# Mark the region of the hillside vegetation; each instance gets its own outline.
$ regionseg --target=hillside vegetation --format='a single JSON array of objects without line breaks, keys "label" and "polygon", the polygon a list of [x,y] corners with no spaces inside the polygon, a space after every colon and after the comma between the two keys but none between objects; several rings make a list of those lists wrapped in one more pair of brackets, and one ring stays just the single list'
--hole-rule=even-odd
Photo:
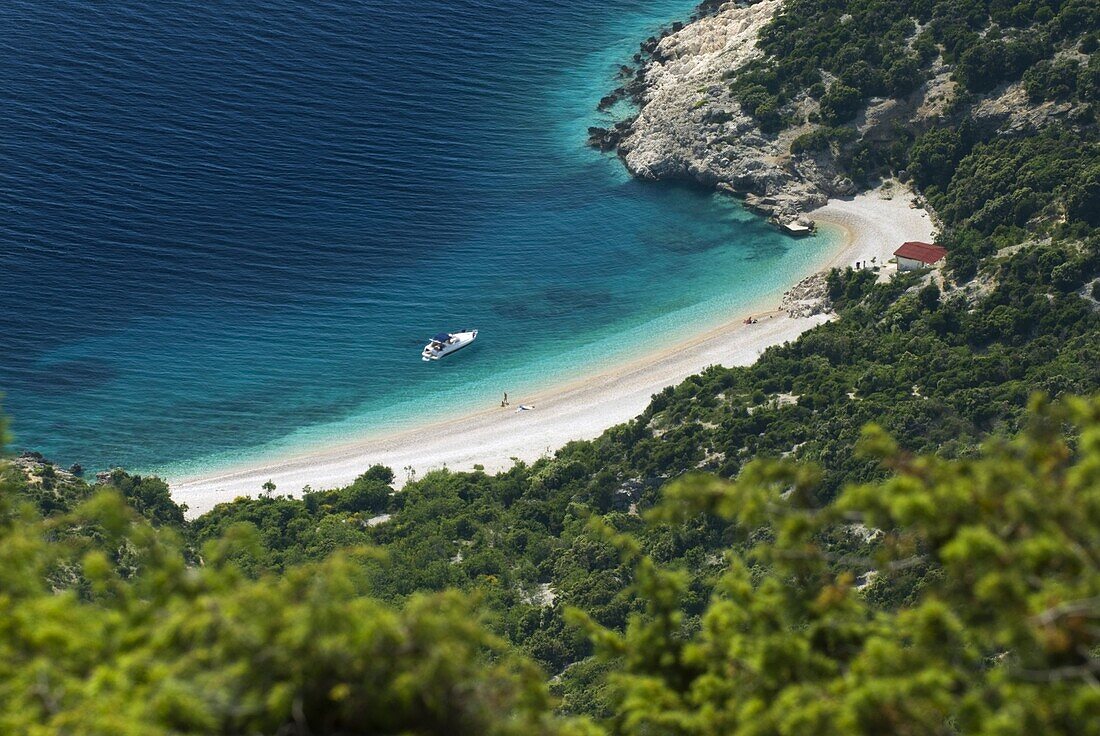
[{"label": "hillside vegetation", "polygon": [[[827,282],[838,319],[764,354],[753,367],[710,369],[658,394],[640,418],[498,475],[438,471],[414,479],[396,494],[392,470],[374,466],[345,489],[269,489],[188,520],[161,480],[117,472],[95,486],[30,458],[5,469],[0,484],[0,732],[37,734],[336,733],[790,734],[1100,734],[1100,399],[1072,399],[1100,392],[1100,201],[1095,2],[976,3],[791,0],[761,36],[766,55],[729,83],[764,126],[807,125],[799,155],[829,155],[865,185],[889,174],[908,177],[941,221],[949,262],[943,274],[905,274],[879,285],[873,271],[833,271]],[[901,99],[933,83],[950,97],[939,118],[898,117],[888,136],[866,136],[858,122],[881,97]]]},{"label": "hillside vegetation", "polygon": [[[0,485],[0,729],[7,733],[200,734],[215,733],[666,734],[1098,733],[1100,693],[1095,686],[1100,642],[1100,399],[1035,404],[1019,439],[991,441],[976,458],[955,461],[905,452],[880,428],[864,429],[859,455],[885,470],[885,480],[848,486],[827,504],[818,467],[790,461],[753,460],[733,483],[694,473],[670,485],[646,519],[589,516],[568,554],[600,560],[620,573],[632,600],[624,620],[610,623],[570,605],[564,614],[599,652],[587,671],[592,718],[566,718],[553,712],[551,695],[534,662],[496,635],[481,595],[416,592],[395,603],[382,600],[374,570],[394,562],[395,551],[356,545],[282,570],[249,571],[270,539],[244,524],[189,548],[186,529],[157,523],[133,508],[126,490],[111,486],[81,501],[82,488],[58,489],[73,505],[43,517],[26,485],[7,472]],[[698,542],[722,536],[725,552],[669,564],[669,546],[692,536]],[[500,588],[505,579],[483,572],[484,589]],[[700,590],[699,567],[707,570],[707,592]],[[343,524],[355,526],[356,514],[340,514]]]},{"label": "hillside vegetation", "polygon": [[1007,238],[988,238],[1018,226],[1030,230],[1006,235],[1014,243],[1061,225],[1078,226],[1081,233],[1100,224],[1100,57],[1094,53],[1100,42],[1100,4],[1094,0],[1038,0],[1034,2],[866,0],[854,3],[817,0],[790,0],[759,36],[758,46],[765,55],[729,74],[734,96],[766,134],[790,128],[804,131],[789,145],[795,168],[803,161],[829,162],[863,187],[891,175],[912,180],[945,224],[943,240],[952,250],[951,265],[962,282],[975,276],[979,262]]},{"label": "hillside vegetation", "polygon": [[851,3],[834,0],[787,0],[782,11],[760,35],[759,46],[766,55],[741,72],[733,82],[741,100],[768,129],[797,123],[793,105],[804,92],[820,102],[819,120],[828,126],[850,122],[872,97],[905,98],[939,72],[948,70],[966,94],[988,93],[1002,84],[1025,80],[1032,100],[1095,100],[1100,69],[1091,54],[1097,47],[1100,7],[1094,0],[1037,0],[1017,3],[1012,0],[863,0]]}]

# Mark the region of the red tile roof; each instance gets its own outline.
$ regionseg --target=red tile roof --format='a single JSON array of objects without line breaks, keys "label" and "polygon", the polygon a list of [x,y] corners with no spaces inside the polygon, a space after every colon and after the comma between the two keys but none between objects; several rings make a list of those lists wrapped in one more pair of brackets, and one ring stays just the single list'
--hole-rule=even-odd
[{"label": "red tile roof", "polygon": [[919,261],[928,264],[933,264],[945,257],[947,253],[946,249],[937,245],[915,241],[910,241],[905,243],[894,252],[895,256]]}]

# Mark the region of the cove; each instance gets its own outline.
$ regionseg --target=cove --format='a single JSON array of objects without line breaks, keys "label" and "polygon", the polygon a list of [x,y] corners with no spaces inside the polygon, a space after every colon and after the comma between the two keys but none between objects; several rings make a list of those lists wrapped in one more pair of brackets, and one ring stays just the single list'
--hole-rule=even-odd
[{"label": "cove", "polygon": [[[691,189],[632,181],[615,158],[583,147],[587,126],[607,121],[594,107],[644,37],[691,12],[694,3],[667,0],[539,3],[515,2],[225,2],[213,6],[125,1],[101,8],[16,2],[0,10],[0,43],[9,68],[11,100],[0,108],[0,132],[7,147],[0,177],[0,384],[18,446],[40,450],[58,462],[179,474],[427,422],[600,369],[749,310],[812,271],[831,239],[790,240],[725,198]],[[480,329],[478,343],[450,360],[422,364],[418,350],[435,332],[469,326]]]}]

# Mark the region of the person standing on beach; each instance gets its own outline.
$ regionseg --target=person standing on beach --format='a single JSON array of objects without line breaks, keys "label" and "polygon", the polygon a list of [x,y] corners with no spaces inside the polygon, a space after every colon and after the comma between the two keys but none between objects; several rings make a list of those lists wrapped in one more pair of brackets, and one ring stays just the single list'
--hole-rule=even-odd
[{"label": "person standing on beach", "polygon": [[508,400],[508,396],[506,392],[504,392],[503,395],[503,399],[501,405],[503,407],[507,407],[509,404]]}]

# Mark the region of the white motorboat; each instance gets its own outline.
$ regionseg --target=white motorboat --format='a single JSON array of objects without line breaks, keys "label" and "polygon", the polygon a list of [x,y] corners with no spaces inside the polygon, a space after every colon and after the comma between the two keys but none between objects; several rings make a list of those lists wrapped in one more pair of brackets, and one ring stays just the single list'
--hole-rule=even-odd
[{"label": "white motorboat", "polygon": [[452,333],[439,333],[432,338],[422,351],[422,361],[436,360],[459,350],[469,345],[476,339],[478,331],[465,329]]}]

